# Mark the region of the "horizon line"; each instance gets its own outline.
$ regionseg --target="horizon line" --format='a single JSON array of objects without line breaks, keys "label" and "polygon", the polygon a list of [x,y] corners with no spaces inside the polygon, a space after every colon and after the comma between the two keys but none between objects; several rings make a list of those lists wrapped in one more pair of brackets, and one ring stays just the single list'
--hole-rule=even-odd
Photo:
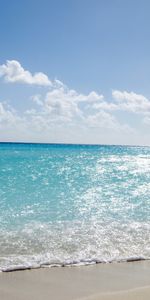
[{"label": "horizon line", "polygon": [[47,145],[58,145],[79,146],[112,146],[125,147],[123,146],[130,147],[150,147],[150,145],[138,145],[134,144],[136,145],[126,144],[107,144],[107,143],[105,144],[101,143],[103,144],[90,143],[92,144],[88,143],[75,143],[59,142],[38,142],[16,141],[0,141],[0,144],[31,144],[36,145],[40,144]]}]

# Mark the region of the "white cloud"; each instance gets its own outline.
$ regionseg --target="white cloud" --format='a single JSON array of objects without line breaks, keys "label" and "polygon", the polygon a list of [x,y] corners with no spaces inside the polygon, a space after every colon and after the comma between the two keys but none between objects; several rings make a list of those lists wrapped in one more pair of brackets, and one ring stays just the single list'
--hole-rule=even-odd
[{"label": "white cloud", "polygon": [[90,126],[88,127],[98,128],[102,128],[116,130],[119,126],[117,125],[119,125],[115,118],[115,117],[110,114],[106,112],[101,110],[95,114],[89,115],[85,120],[86,125]]},{"label": "white cloud", "polygon": [[38,105],[41,106],[43,106],[42,98],[40,94],[35,94],[37,95],[32,95],[30,99]]},{"label": "white cloud", "polygon": [[150,116],[146,116],[143,120],[143,123],[147,125],[150,125]]},{"label": "white cloud", "polygon": [[2,126],[2,124],[8,124],[6,123],[13,124],[16,120],[15,112],[12,108],[12,110],[7,108],[5,108],[4,104],[0,102],[0,126]]},{"label": "white cloud", "polygon": [[[0,102],[0,140],[6,139],[32,141],[61,142],[79,142],[88,143],[92,142],[99,143],[139,143],[138,141],[142,140],[142,126],[149,126],[150,122],[150,101],[145,97],[136,93],[116,90],[112,92],[112,99],[106,100],[103,95],[93,91],[88,94],[81,93],[69,88],[57,79],[50,81],[46,74],[40,73],[32,74],[24,69],[18,61],[7,61],[7,63],[0,66],[0,77],[3,77],[7,82],[32,84],[38,86],[45,86],[49,88],[41,92],[46,94],[36,94],[30,97],[30,102],[29,106],[21,112],[15,110],[4,102]],[[137,132],[132,119],[132,129],[130,125],[130,113],[134,114],[134,118],[142,119],[143,125],[140,121],[141,133]],[[126,117],[126,123],[119,121],[120,117],[124,112]]]},{"label": "white cloud", "polygon": [[46,94],[46,97],[43,103],[44,109],[47,112],[54,116],[62,117],[68,121],[72,119],[75,116],[80,116],[81,114],[81,112],[77,105],[76,98],[69,90],[65,91],[64,89],[56,89],[52,91],[51,91]]},{"label": "white cloud", "polygon": [[125,91],[121,92],[121,91],[116,90],[112,92],[113,99],[114,98],[117,102],[116,109],[118,109],[123,111],[134,112],[132,113],[146,114],[150,113],[150,102],[147,98],[142,95],[131,92],[130,93]]},{"label": "white cloud", "polygon": [[105,97],[101,94],[99,94],[94,91],[90,92],[87,96],[82,95],[83,99],[83,101],[87,102],[88,103],[92,103],[90,104],[94,103],[92,104],[99,102],[101,102],[104,98]]},{"label": "white cloud", "polygon": [[[103,101],[104,97],[94,92],[92,92],[86,95],[82,94],[78,94],[75,90],[70,90],[66,87],[59,85],[60,87],[56,89],[52,89],[46,93],[44,97],[38,94],[31,97],[33,104],[31,108],[27,110],[23,113],[22,117],[18,114],[12,109],[4,111],[3,105],[2,108],[2,115],[5,116],[5,125],[10,133],[13,127],[16,131],[21,133],[21,128],[23,133],[23,139],[26,136],[32,136],[32,141],[38,134],[38,138],[43,139],[46,134],[47,137],[52,135],[52,131],[57,131],[58,136],[62,131],[65,138],[65,132],[69,132],[69,136],[72,129],[72,134],[80,137],[83,133],[86,140],[85,130],[86,132],[90,128],[100,128],[103,130],[107,129],[116,130],[119,125],[115,119],[112,115],[106,112],[98,110],[92,109],[93,105]],[[91,106],[91,110],[87,110],[85,106]],[[14,125],[12,126],[11,118],[14,120]],[[80,134],[76,132],[80,130]],[[69,125],[69,129],[67,129]],[[77,142],[77,136],[76,139]]]},{"label": "white cloud", "polygon": [[6,82],[17,83],[22,83],[32,85],[47,86],[51,86],[52,84],[48,77],[48,76],[41,72],[36,73],[32,75],[29,71],[25,70],[24,69],[18,61],[14,60],[7,60],[6,64],[0,65],[0,77],[4,77],[4,78]]},{"label": "white cloud", "polygon": [[60,119],[64,121],[73,121],[73,119],[83,119],[85,118],[87,113],[86,108],[86,106],[92,108],[92,105],[93,107],[95,103],[97,103],[101,102],[104,97],[94,92],[92,92],[87,95],[82,94],[78,94],[75,90],[72,90],[68,88],[64,85],[60,85],[60,86],[61,87],[52,89],[48,92],[47,92],[45,97],[42,99],[41,95],[38,95],[32,96],[32,100],[39,106],[41,106],[42,112],[42,114],[48,114],[51,118]]}]

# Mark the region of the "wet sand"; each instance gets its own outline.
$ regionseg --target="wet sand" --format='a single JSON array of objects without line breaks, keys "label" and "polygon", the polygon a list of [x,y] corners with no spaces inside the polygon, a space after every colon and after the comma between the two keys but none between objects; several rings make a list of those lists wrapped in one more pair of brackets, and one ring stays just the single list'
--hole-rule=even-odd
[{"label": "wet sand", "polygon": [[150,261],[142,261],[140,262],[119,263],[107,264],[102,264],[91,266],[73,267],[51,268],[21,271],[5,273],[0,273],[0,299],[5,300],[81,300],[97,300],[106,299],[116,300],[120,299],[122,300],[126,299],[137,300],[150,300]]}]

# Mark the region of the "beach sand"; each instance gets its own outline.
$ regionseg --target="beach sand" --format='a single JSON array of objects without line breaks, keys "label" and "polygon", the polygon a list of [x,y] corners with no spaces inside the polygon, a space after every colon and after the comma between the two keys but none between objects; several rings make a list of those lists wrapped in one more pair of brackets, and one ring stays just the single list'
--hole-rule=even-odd
[{"label": "beach sand", "polygon": [[150,261],[143,261],[139,262],[119,263],[106,264],[102,264],[90,266],[70,267],[37,269],[33,270],[20,271],[5,273],[0,273],[0,299],[3,300],[102,300],[100,299],[122,300],[127,299],[146,300],[150,300]]}]

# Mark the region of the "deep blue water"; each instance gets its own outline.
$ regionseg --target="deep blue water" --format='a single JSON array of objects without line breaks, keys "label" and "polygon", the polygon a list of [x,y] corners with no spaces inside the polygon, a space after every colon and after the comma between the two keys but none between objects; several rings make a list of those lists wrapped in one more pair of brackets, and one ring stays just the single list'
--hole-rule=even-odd
[{"label": "deep blue water", "polygon": [[19,267],[33,267],[47,265],[57,265],[77,263],[81,264],[105,261],[118,261],[130,258],[150,258],[150,147],[145,147],[74,145],[0,143],[0,270]]}]

